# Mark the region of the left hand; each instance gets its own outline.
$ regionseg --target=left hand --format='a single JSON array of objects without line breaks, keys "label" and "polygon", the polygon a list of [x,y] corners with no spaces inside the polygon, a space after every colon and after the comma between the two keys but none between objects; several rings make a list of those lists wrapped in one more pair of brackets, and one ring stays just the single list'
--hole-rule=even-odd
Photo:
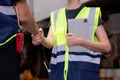
[{"label": "left hand", "polygon": [[69,47],[73,46],[78,45],[79,39],[80,38],[76,35],[72,33],[68,33],[67,35],[66,33],[66,37],[67,43]]}]

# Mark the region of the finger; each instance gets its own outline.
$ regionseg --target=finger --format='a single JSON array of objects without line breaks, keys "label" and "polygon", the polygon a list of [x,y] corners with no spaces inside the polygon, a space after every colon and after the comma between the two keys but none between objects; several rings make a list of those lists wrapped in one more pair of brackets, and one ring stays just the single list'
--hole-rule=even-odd
[{"label": "finger", "polygon": [[36,45],[35,41],[32,41],[32,43],[35,47]]},{"label": "finger", "polygon": [[31,37],[33,37],[33,34],[31,34]]},{"label": "finger", "polygon": [[39,28],[39,31],[42,32],[43,31],[42,28]]},{"label": "finger", "polygon": [[37,41],[32,41],[33,45],[38,46],[40,43]]},{"label": "finger", "polygon": [[68,37],[71,37],[72,35],[73,34],[69,33],[65,35]]},{"label": "finger", "polygon": [[32,40],[41,40],[40,36],[34,36],[33,35]]}]

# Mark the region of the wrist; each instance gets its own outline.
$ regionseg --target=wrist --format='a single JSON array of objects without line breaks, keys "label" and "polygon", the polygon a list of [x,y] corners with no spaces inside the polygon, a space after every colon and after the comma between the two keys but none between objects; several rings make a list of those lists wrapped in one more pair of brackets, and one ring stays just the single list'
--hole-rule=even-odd
[{"label": "wrist", "polygon": [[84,44],[85,39],[81,38],[78,38],[78,44],[80,45]]}]

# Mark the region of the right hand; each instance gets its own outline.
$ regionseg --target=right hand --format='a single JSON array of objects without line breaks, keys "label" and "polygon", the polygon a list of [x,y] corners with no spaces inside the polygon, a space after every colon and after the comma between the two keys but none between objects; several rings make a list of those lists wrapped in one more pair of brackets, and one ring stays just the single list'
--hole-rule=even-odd
[{"label": "right hand", "polygon": [[36,46],[40,45],[44,39],[45,37],[44,38],[44,33],[42,28],[40,28],[39,31],[39,33],[35,35],[32,34],[31,37],[32,35],[32,43]]}]

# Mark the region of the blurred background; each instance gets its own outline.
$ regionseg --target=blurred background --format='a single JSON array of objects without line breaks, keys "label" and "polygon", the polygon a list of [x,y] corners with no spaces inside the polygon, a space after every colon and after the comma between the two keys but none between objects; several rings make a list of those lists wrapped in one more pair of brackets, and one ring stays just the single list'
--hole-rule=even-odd
[{"label": "blurred background", "polygon": [[[81,0],[82,3],[87,6],[94,7],[100,7],[102,12],[102,18],[104,22],[104,26],[112,46],[112,51],[108,54],[110,55],[106,55],[103,53],[101,61],[100,70],[100,80],[120,80],[120,42],[120,4],[120,0]],[[28,32],[24,30],[23,31],[25,37],[24,42],[24,50],[22,55],[21,56],[22,60],[21,61],[21,80],[49,80],[48,74],[47,71],[50,59],[51,51],[51,49],[48,49],[42,46],[43,45],[36,46],[32,45],[31,40],[31,34]],[[66,0],[28,0],[28,3],[30,8],[39,27],[42,27],[45,33],[45,35],[46,37],[48,32],[49,26],[49,20],[51,11],[53,11],[60,8],[65,6],[66,4]]]}]

